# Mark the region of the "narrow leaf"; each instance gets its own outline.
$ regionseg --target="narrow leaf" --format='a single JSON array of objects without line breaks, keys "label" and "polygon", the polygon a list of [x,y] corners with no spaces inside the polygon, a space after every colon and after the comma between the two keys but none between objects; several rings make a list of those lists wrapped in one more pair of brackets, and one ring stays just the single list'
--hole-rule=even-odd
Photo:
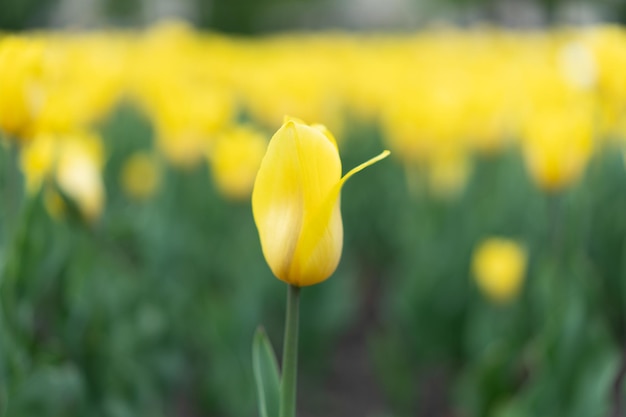
[{"label": "narrow leaf", "polygon": [[279,411],[280,389],[280,377],[278,363],[269,339],[263,327],[259,326],[254,336],[252,357],[253,361],[253,371],[258,393],[259,417],[278,417]]}]

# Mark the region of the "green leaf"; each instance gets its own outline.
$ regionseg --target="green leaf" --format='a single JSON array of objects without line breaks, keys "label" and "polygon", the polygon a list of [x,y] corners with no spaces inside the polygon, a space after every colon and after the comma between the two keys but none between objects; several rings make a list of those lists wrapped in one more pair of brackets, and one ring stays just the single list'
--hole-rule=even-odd
[{"label": "green leaf", "polygon": [[259,413],[260,417],[277,417],[279,413],[280,389],[280,375],[277,360],[270,342],[263,327],[259,326],[255,334],[253,342],[253,370],[258,393],[259,409]]}]

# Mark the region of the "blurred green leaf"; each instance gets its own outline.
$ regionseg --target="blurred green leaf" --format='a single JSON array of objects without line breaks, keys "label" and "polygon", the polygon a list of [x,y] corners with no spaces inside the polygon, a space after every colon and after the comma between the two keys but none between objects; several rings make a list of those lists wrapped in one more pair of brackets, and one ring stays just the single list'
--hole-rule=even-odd
[{"label": "blurred green leaf", "polygon": [[255,333],[253,344],[253,368],[258,394],[258,404],[260,417],[277,417],[279,412],[280,390],[280,375],[277,360],[268,337],[264,329],[260,326]]}]

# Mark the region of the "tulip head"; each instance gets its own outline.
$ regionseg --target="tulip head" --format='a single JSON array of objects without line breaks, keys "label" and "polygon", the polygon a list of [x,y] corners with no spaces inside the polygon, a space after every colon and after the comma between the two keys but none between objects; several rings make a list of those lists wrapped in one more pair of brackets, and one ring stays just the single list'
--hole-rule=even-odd
[{"label": "tulip head", "polygon": [[103,210],[105,199],[105,191],[101,173],[104,162],[104,152],[101,139],[97,134],[85,131],[81,131],[60,135],[39,133],[22,149],[21,158],[21,167],[25,178],[27,191],[31,194],[35,194],[44,188],[43,193],[46,205],[54,216],[64,213],[63,200],[53,187],[49,187],[49,183],[55,183],[59,190],[76,204],[85,220],[93,222],[99,218]]},{"label": "tulip head", "polygon": [[387,151],[357,167],[341,177],[341,162],[335,138],[321,125],[309,126],[296,119],[288,118],[271,139],[257,175],[252,195],[252,206],[254,218],[258,229],[263,253],[272,271],[277,278],[295,286],[308,286],[324,281],[335,271],[340,259],[343,243],[343,228],[340,210],[340,191],[346,180],[354,174],[388,155]]},{"label": "tulip head", "polygon": [[58,158],[56,162],[56,182],[63,193],[64,193],[76,203],[84,219],[91,223],[95,222],[101,215],[104,208],[105,198],[105,190],[101,172],[104,161],[104,151],[101,139],[97,134],[86,132],[80,132],[76,134],[63,139],[63,143],[60,147]]},{"label": "tulip head", "polygon": [[526,252],[514,241],[502,238],[490,238],[480,244],[474,253],[472,263],[473,272],[478,286],[485,296],[495,303],[504,304],[512,300],[518,294],[523,282],[526,266]]},{"label": "tulip head", "polygon": [[595,140],[595,103],[590,95],[577,95],[576,96],[563,98],[555,104],[540,103],[528,113],[523,130],[522,149],[527,170],[537,186],[545,192],[556,193],[575,183],[583,175],[588,163],[592,156],[596,145]]},{"label": "tulip head", "polygon": [[22,140],[26,139],[31,130],[34,117],[33,105],[38,92],[38,88],[41,76],[44,47],[42,40],[17,36],[3,36],[0,40],[0,131],[12,136],[18,137]]},{"label": "tulip head", "polygon": [[258,170],[267,145],[267,140],[262,132],[250,126],[240,125],[226,130],[216,137],[215,142],[209,154],[212,177],[221,193],[229,199],[242,200],[250,198],[256,174]]},{"label": "tulip head", "polygon": [[123,165],[120,177],[120,182],[124,191],[128,196],[137,201],[147,200],[155,194],[161,183],[161,169],[158,159],[153,154],[146,152],[137,152],[130,156]]},{"label": "tulip head", "polygon": [[438,197],[445,199],[451,199],[459,195],[467,182],[470,172],[470,159],[466,151],[459,146],[455,147],[447,147],[442,146],[429,158],[428,165],[429,180],[433,193]]}]

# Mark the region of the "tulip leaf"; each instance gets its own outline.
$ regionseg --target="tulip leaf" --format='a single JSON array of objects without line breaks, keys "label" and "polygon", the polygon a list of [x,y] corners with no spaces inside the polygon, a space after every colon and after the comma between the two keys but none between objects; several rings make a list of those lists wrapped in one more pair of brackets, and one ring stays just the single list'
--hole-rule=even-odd
[{"label": "tulip leaf", "polygon": [[253,371],[258,393],[259,417],[277,417],[279,413],[280,389],[280,375],[277,360],[268,337],[263,327],[259,326],[255,334],[253,342]]}]

